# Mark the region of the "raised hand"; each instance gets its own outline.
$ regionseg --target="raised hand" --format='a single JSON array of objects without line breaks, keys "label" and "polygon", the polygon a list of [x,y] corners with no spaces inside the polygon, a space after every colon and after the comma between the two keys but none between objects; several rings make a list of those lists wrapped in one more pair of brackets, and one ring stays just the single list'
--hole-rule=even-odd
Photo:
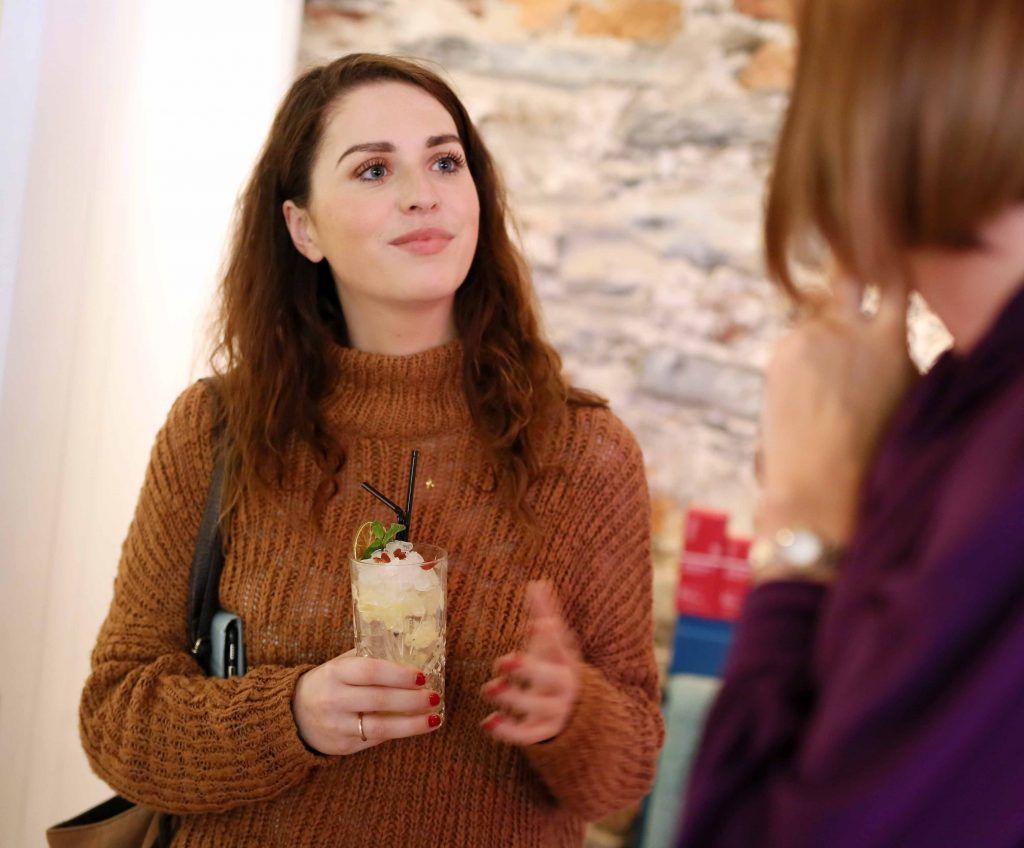
[{"label": "raised hand", "polygon": [[864,476],[891,416],[915,375],[907,349],[908,290],[894,282],[882,287],[878,311],[867,317],[861,310],[863,286],[839,273],[833,283],[833,295],[807,320],[801,323],[781,341],[768,368],[762,424],[762,471],[763,495],[759,517],[759,532],[770,532],[782,526],[799,526],[819,532],[835,545],[844,545],[853,531]]},{"label": "raised hand", "polygon": [[499,658],[494,664],[495,677],[481,688],[482,695],[497,708],[480,725],[495,740],[522,746],[550,740],[566,728],[578,699],[580,687],[579,656],[575,637],[565,623],[553,587],[546,581],[534,581],[527,586],[526,601],[530,621],[528,637],[522,650]]}]

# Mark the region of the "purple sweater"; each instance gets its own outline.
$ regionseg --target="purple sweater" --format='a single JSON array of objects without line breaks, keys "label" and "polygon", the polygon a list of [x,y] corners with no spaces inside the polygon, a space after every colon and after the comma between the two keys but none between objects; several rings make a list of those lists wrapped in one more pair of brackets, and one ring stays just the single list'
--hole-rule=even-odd
[{"label": "purple sweater", "polygon": [[831,589],[795,582],[768,583],[750,593],[718,696],[709,716],[690,785],[679,846],[687,848],[944,848],[989,848],[1024,845],[1024,289],[1020,290],[982,342],[966,358],[946,354],[905,400],[878,456],[866,490],[862,516],[839,579]]}]

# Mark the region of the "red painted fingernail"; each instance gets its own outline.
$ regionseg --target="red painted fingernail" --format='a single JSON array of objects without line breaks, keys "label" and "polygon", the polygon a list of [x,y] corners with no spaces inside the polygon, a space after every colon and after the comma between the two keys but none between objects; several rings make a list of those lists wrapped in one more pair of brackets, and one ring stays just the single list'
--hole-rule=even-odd
[{"label": "red painted fingernail", "polygon": [[441,723],[441,719],[440,715],[436,714],[431,714],[428,718],[428,727],[434,728],[438,727]]},{"label": "red painted fingernail", "polygon": [[499,713],[484,721],[482,725],[483,729],[489,731],[494,729],[502,722],[503,718]]},{"label": "red painted fingernail", "polygon": [[441,696],[435,692],[431,692],[428,699],[430,706],[436,706],[440,704],[441,700]]},{"label": "red painted fingernail", "polygon": [[504,672],[509,673],[519,669],[522,665],[522,660],[518,657],[514,656],[512,657],[508,657],[502,660],[499,664],[499,666]]},{"label": "red painted fingernail", "polygon": [[505,679],[503,678],[489,685],[488,694],[489,696],[494,697],[499,695],[510,688],[510,683]]},{"label": "red painted fingernail", "polygon": [[422,686],[426,684],[427,680],[426,676],[422,672],[418,672],[416,678],[416,686]]}]

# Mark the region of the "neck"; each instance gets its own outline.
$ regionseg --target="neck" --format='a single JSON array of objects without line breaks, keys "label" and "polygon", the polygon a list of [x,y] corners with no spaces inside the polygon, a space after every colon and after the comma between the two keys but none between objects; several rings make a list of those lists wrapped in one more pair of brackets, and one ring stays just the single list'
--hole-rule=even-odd
[{"label": "neck", "polygon": [[980,234],[984,247],[961,251],[929,249],[915,252],[911,259],[914,287],[943,322],[953,338],[955,351],[962,356],[969,353],[988,332],[1008,302],[1024,285],[1024,204],[1003,214],[981,229]]},{"label": "neck", "polygon": [[369,353],[397,356],[407,356],[423,352],[448,343],[456,338],[453,306],[454,297],[423,303],[400,303],[372,300],[344,292],[339,288],[339,295],[346,321],[349,344],[353,349]]}]

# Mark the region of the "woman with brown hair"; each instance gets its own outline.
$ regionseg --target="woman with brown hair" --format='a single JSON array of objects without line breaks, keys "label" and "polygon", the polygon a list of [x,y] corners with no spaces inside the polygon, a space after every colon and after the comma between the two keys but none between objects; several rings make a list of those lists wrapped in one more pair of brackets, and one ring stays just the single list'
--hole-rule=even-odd
[{"label": "woman with brown hair", "polygon": [[[768,371],[763,437],[763,488],[753,562],[757,584],[746,604],[718,698],[710,714],[690,786],[680,845],[854,848],[1024,845],[1024,715],[1024,227],[1024,5],[1018,0],[804,0],[797,4],[799,57],[793,97],[777,151],[765,225],[770,273],[804,306],[807,317],[782,343]],[[915,379],[907,353],[907,303],[910,290],[921,295],[950,330],[954,344],[922,380]],[[832,296],[813,303],[796,288],[797,264],[813,264],[817,254],[835,264]],[[878,288],[877,306],[862,310],[867,283]]]},{"label": "woman with brown hair", "polygon": [[[439,77],[415,63],[359,53],[300,76],[285,98],[241,202],[237,229],[223,283],[215,402],[205,382],[183,392],[158,436],[80,707],[82,742],[96,772],[130,800],[180,815],[175,845],[579,846],[584,823],[640,799],[652,779],[662,732],[652,651],[648,503],[641,455],[632,436],[596,396],[570,387],[539,328],[528,273],[508,234],[503,194],[492,161],[460,101]],[[411,449],[420,451],[415,534],[450,551],[446,702],[415,669],[353,655],[348,561],[354,531],[375,508],[359,482],[400,492]],[[220,603],[244,621],[249,670],[242,678],[205,678],[185,644],[188,571],[214,458],[214,430],[228,433],[223,531],[227,542]]]}]

